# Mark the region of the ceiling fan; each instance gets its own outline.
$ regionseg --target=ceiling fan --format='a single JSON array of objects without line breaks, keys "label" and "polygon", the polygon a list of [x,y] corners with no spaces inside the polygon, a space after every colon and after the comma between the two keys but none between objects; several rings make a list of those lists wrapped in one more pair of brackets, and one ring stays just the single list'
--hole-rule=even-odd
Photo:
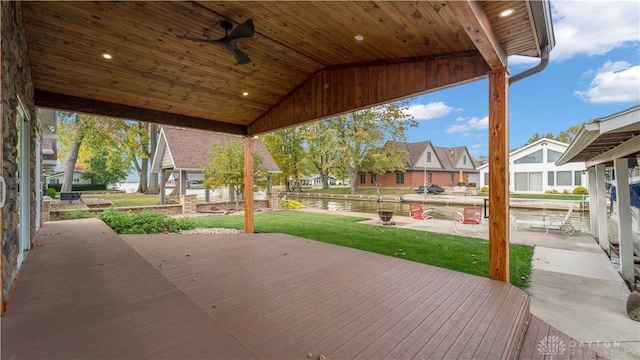
[{"label": "ceiling fan", "polygon": [[221,21],[220,25],[225,31],[225,37],[216,40],[202,39],[185,36],[177,36],[178,38],[192,41],[209,43],[220,44],[230,51],[234,56],[238,64],[242,65],[250,63],[251,60],[246,53],[245,53],[237,48],[236,41],[243,38],[251,38],[254,34],[254,27],[252,19],[250,19],[239,25],[232,31],[233,25],[227,21]]}]

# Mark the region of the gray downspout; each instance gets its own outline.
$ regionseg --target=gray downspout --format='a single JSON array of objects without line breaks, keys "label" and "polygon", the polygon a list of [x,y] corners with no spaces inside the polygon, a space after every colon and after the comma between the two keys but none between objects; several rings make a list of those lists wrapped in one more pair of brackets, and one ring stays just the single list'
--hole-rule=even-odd
[{"label": "gray downspout", "polygon": [[534,67],[513,76],[509,77],[509,85],[511,85],[517,81],[518,81],[535,74],[545,69],[549,62],[550,46],[546,45],[543,49],[541,54],[540,63]]}]

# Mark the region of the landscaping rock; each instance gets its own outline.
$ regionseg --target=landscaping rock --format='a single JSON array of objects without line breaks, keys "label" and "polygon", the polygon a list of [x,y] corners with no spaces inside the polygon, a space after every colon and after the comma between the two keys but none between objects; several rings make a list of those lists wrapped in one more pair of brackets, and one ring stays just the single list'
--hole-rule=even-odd
[{"label": "landscaping rock", "polygon": [[636,321],[640,321],[640,292],[636,291],[632,291],[628,298],[626,307],[629,318]]}]

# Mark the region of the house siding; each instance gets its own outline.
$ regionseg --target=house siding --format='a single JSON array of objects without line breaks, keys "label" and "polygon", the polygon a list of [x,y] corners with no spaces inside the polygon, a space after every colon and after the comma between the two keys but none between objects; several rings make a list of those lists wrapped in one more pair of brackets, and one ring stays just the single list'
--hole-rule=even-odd
[{"label": "house siding", "polygon": [[[554,140],[542,139],[532,144],[517,150],[510,153],[509,158],[509,189],[511,192],[524,193],[542,193],[554,191],[572,193],[575,188],[579,186],[588,188],[586,169],[584,162],[572,163],[560,166],[555,166],[555,160],[549,158],[549,150],[561,153],[564,153],[569,145]],[[518,161],[539,151],[542,151],[542,162],[528,163],[518,163]],[[488,186],[488,176],[490,169],[486,165],[479,168],[480,174],[480,186]],[[565,178],[567,182],[558,184],[560,174],[560,179]]]}]

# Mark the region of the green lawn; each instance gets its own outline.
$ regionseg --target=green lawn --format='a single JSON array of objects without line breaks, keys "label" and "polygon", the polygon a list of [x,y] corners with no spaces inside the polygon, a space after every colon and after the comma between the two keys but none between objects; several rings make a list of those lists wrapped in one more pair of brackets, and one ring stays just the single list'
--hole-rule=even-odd
[{"label": "green lawn", "polygon": [[[283,210],[256,214],[255,219],[255,231],[267,233],[282,233],[363,250],[385,255],[392,256],[484,277],[489,277],[488,241],[482,239],[391,227],[376,226],[358,223],[362,218],[335,215],[311,213],[292,210]],[[529,246],[510,244],[510,265],[511,283],[523,289],[527,287],[530,276],[533,248]],[[198,227],[223,227],[240,229],[244,227],[244,216],[211,216],[192,219]]]},{"label": "green lawn", "polygon": [[[306,189],[301,192],[304,193],[309,193],[332,194],[350,194],[351,192],[350,187],[331,187],[328,189]],[[380,188],[380,195],[398,195],[415,193],[414,190],[407,189],[385,188]],[[358,188],[357,190],[358,194],[367,195],[377,195],[376,188]]]}]

